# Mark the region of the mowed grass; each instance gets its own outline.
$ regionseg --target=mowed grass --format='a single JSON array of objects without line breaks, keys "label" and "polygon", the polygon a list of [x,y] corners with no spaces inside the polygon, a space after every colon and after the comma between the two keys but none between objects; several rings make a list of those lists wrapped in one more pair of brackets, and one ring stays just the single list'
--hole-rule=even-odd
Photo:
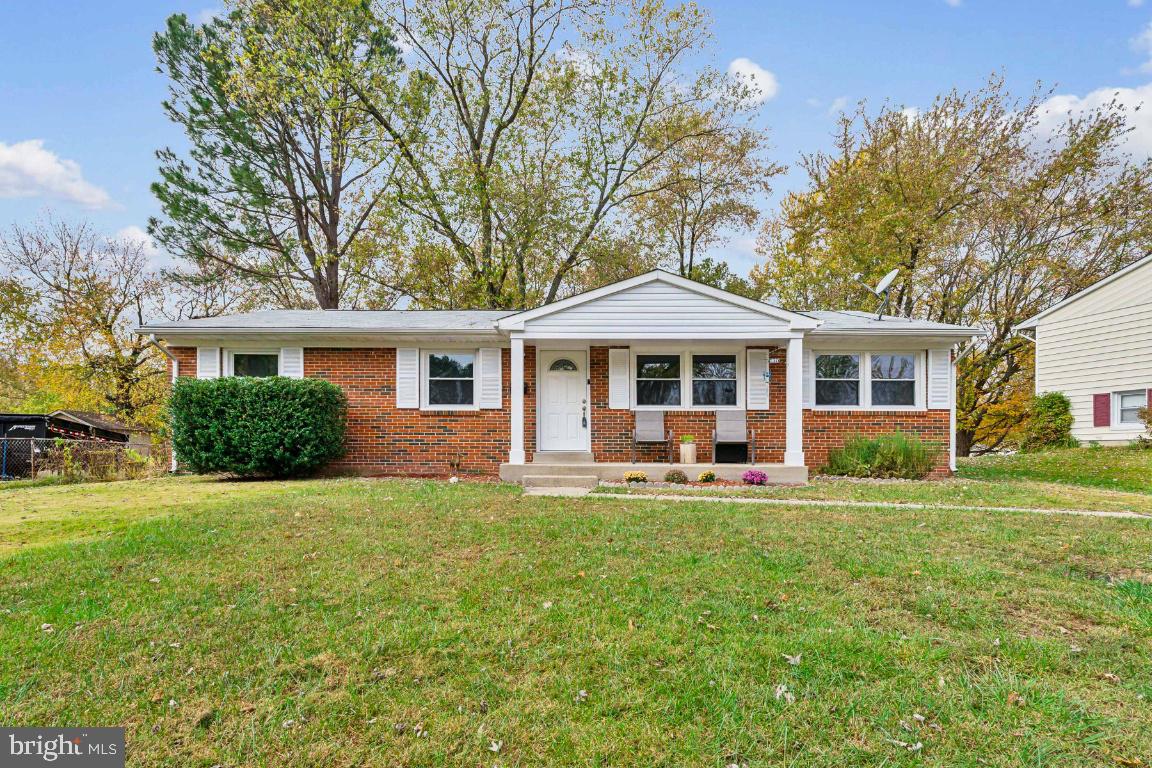
[{"label": "mowed grass", "polygon": [[755,496],[778,499],[867,502],[882,504],[905,503],[983,507],[1006,507],[1108,511],[1130,511],[1152,515],[1152,451],[1129,448],[1082,448],[1041,453],[960,459],[956,477],[948,480],[909,481],[895,480],[874,481],[814,476],[809,485],[797,487],[781,486],[726,488],[686,487],[604,487],[600,491],[635,494],[671,494],[698,493],[715,496],[738,494],[742,497]]},{"label": "mowed grass", "polygon": [[29,545],[0,556],[0,721],[10,725],[125,725],[131,765],[502,766],[1071,766],[1148,764],[1152,751],[1152,522],[1137,520],[884,509],[817,509],[525,497],[510,486],[355,480],[241,484],[180,480],[17,490],[0,495],[0,513],[117,515],[115,524],[82,540]]},{"label": "mowed grass", "polygon": [[1029,480],[1095,487],[1149,494],[1152,490],[1152,451],[1133,447],[1088,447],[1006,456],[992,455],[958,461],[959,474],[966,478],[992,481],[1009,480]]}]

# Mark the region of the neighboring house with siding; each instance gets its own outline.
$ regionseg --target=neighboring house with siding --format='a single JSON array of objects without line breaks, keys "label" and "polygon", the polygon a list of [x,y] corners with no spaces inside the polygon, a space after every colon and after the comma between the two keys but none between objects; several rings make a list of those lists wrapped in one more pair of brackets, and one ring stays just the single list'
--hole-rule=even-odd
[{"label": "neighboring house with siding", "polygon": [[1137,413],[1152,399],[1152,256],[1146,257],[1022,323],[1017,329],[1031,333],[1036,345],[1035,392],[1063,392],[1071,401],[1074,420],[1072,433],[1079,441],[1118,445],[1134,440],[1145,428]]},{"label": "neighboring house with siding", "polygon": [[333,469],[363,473],[429,475],[457,472],[499,475],[509,480],[557,484],[620,477],[626,468],[639,468],[661,480],[681,436],[695,436],[698,464],[682,468],[694,474],[711,467],[722,477],[736,478],[751,465],[764,470],[774,482],[801,482],[852,434],[915,433],[939,446],[938,475],[954,467],[954,350],[980,333],[979,329],[901,318],[878,318],[862,312],[792,312],[658,270],[527,311],[275,311],[144,325],[138,330],[166,343],[173,376],[274,375],[323,378],[343,388],[349,400],[347,451]]}]

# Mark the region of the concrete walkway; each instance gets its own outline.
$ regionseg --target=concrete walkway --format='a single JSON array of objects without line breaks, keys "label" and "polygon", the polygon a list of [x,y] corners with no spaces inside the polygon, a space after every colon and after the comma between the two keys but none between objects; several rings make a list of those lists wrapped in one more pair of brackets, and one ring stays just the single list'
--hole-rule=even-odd
[{"label": "concrete walkway", "polygon": [[935,510],[989,512],[1020,512],[1051,515],[1071,515],[1095,517],[1152,520],[1152,516],[1126,510],[1111,511],[1000,506],[982,506],[901,502],[837,500],[795,499],[753,497],[723,497],[698,495],[642,494],[625,494],[597,492],[582,488],[535,488],[525,491],[525,495],[581,496],[598,499],[625,499],[655,501],[698,502],[729,504],[757,504],[794,507],[871,508],[882,507],[910,510]]}]

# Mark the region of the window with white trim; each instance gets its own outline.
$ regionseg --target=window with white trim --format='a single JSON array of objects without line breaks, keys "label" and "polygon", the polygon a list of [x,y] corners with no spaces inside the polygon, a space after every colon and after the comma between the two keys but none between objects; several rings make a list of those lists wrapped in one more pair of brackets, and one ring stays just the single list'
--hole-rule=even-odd
[{"label": "window with white trim", "polygon": [[1136,426],[1143,426],[1144,422],[1140,417],[1140,410],[1148,407],[1148,399],[1147,390],[1135,390],[1131,391],[1119,392],[1113,394],[1116,411],[1116,421],[1117,425]]},{"label": "window with white trim", "polygon": [[870,371],[871,405],[876,406],[914,406],[916,402],[916,356],[912,353],[901,353],[897,354],[870,354]]},{"label": "window with white trim", "polygon": [[661,406],[678,407],[681,403],[681,356],[677,354],[637,354],[636,359],[636,403],[641,406]]},{"label": "window with white trim", "polygon": [[228,350],[226,354],[227,368],[227,375],[242,377],[273,377],[279,375],[279,354],[275,352],[242,352]]},{"label": "window with white trim", "polygon": [[820,406],[860,406],[860,354],[822,354],[815,357],[815,405]]},{"label": "window with white trim", "polygon": [[692,406],[736,406],[738,401],[737,386],[737,356],[733,354],[693,354],[692,359]]},{"label": "window with white trim", "polygon": [[433,408],[474,408],[476,403],[476,353],[472,351],[430,351],[425,354],[424,399],[426,406]]},{"label": "window with white trim", "polygon": [[923,407],[924,383],[920,376],[924,353],[916,351],[906,352],[856,352],[815,354],[814,364],[814,407],[841,408],[910,409]]}]

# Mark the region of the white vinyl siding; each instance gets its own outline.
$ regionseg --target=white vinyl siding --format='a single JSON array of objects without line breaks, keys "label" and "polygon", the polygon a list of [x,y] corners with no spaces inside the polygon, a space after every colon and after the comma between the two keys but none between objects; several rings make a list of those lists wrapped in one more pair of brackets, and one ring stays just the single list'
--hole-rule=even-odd
[{"label": "white vinyl siding", "polygon": [[636,337],[673,339],[688,336],[699,339],[720,338],[731,334],[734,328],[747,332],[761,332],[767,335],[787,332],[789,323],[740,306],[663,282],[653,281],[529,321],[528,325],[533,335],[561,338],[602,338],[631,339]]},{"label": "white vinyl siding", "polygon": [[1139,425],[1120,425],[1115,412],[1108,426],[1094,427],[1093,395],[1152,389],[1152,288],[1152,266],[1151,262],[1059,309],[1038,321],[1036,329],[1036,393],[1059,391],[1071,400],[1073,421],[1072,435],[1083,442],[1122,443],[1130,441],[1139,430]]}]

